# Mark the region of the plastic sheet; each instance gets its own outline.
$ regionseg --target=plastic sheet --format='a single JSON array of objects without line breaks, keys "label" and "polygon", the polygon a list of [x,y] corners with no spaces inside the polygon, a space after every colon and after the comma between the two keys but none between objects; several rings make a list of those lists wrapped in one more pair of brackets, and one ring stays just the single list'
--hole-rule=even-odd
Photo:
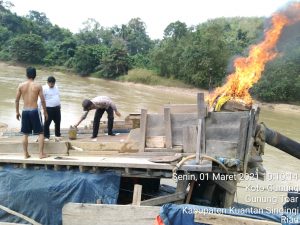
[{"label": "plastic sheet", "polygon": [[[120,180],[120,175],[114,172],[93,173],[84,173],[77,171],[58,171],[39,169],[41,170],[25,169],[15,169],[11,167],[5,167],[0,170],[0,204],[33,219],[38,222],[44,225],[58,225],[62,224],[62,209],[65,204],[69,202],[82,203],[95,203],[99,198],[105,204],[116,204],[119,192]],[[24,220],[0,210],[0,222],[27,223]]]},{"label": "plastic sheet", "polygon": [[165,225],[199,225],[202,223],[194,223],[194,214],[198,212],[213,213],[220,213],[235,216],[239,216],[256,219],[267,220],[280,223],[284,225],[300,225],[300,214],[285,214],[281,215],[277,214],[273,214],[266,212],[261,213],[257,213],[253,210],[248,209],[248,210],[236,208],[230,208],[226,209],[222,208],[216,208],[200,206],[190,205],[185,204],[181,205],[167,204],[161,207],[160,216],[162,218]]}]

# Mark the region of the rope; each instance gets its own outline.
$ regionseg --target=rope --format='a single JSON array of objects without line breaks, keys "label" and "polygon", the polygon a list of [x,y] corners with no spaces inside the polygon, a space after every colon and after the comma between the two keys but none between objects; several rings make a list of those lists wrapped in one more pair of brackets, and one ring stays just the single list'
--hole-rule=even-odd
[{"label": "rope", "polygon": [[6,211],[6,212],[19,217],[32,224],[33,225],[43,225],[26,216],[22,214],[12,210],[4,206],[0,205],[0,209],[4,210],[2,211]]},{"label": "rope", "polygon": [[[196,158],[196,155],[191,155],[187,157],[184,157],[181,161],[176,164],[176,165],[173,169],[172,171],[174,175],[175,172],[176,173],[177,170],[181,167],[183,163],[194,158]],[[225,165],[212,157],[205,155],[204,155],[200,157],[202,158],[200,159],[206,159],[214,162],[221,166],[226,172],[227,174],[228,172],[228,170]]]}]

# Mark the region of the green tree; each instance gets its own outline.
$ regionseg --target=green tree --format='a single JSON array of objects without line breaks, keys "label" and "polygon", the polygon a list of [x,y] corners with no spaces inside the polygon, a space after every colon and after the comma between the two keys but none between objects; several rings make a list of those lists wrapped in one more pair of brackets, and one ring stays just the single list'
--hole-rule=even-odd
[{"label": "green tree", "polygon": [[81,45],[96,45],[101,43],[101,33],[103,29],[103,27],[101,27],[100,23],[95,20],[95,19],[90,18],[82,24],[85,26],[80,31],[77,35],[76,33],[77,40],[80,46]]},{"label": "green tree", "polygon": [[186,24],[179,21],[174,22],[176,23],[172,23],[167,26],[164,31],[164,37],[166,38],[170,37],[176,40],[180,39],[185,36],[188,32],[187,26]]},{"label": "green tree", "polygon": [[15,15],[17,14],[7,13],[1,13],[0,21],[2,26],[6,27],[9,31],[13,32],[15,35],[18,34],[25,33],[26,31],[25,21],[22,17]]},{"label": "green tree", "polygon": [[260,99],[264,101],[271,102],[287,102],[300,101],[300,70],[298,65],[294,62],[288,61],[282,59],[278,59],[268,65],[264,74],[258,84],[254,86],[252,91],[255,96]]},{"label": "green tree", "polygon": [[11,40],[10,48],[11,54],[15,60],[20,61],[18,62],[38,63],[42,62],[43,59],[45,55],[45,49],[43,41],[41,37],[37,35],[33,34],[24,34],[16,37]]},{"label": "green tree", "polygon": [[25,17],[32,21],[36,23],[35,24],[40,26],[47,27],[52,26],[51,22],[50,21],[47,17],[45,13],[40,12],[32,10],[30,10],[28,15]]},{"label": "green tree", "polygon": [[[72,38],[66,38],[65,40],[61,42],[51,41],[46,42],[46,45],[47,55],[44,60],[45,64],[48,65],[64,65],[69,63],[68,61],[74,56],[76,51],[77,45],[76,41]],[[71,65],[67,65],[68,67]]]},{"label": "green tree", "polygon": [[152,44],[150,37],[147,35],[146,30],[146,26],[144,22],[139,18],[134,18],[129,21],[127,25],[122,25],[121,28],[115,29],[115,33],[116,37],[121,38],[126,42],[127,49],[129,54],[131,55],[140,54],[144,54],[148,53],[150,48],[151,48]]},{"label": "green tree", "polygon": [[112,46],[107,53],[106,52],[103,56],[101,67],[102,68],[101,73],[104,78],[113,78],[113,79],[121,75],[123,75],[127,74],[130,66],[129,62],[129,58],[125,43],[122,39],[116,39],[115,41],[114,39]]},{"label": "green tree", "polygon": [[99,66],[103,56],[102,55],[107,51],[106,47],[99,45],[96,45],[92,46],[79,46],[77,50],[73,60],[74,66],[77,72],[82,75],[87,75],[95,71],[98,66]]},{"label": "green tree", "polygon": [[3,43],[7,43],[5,42],[7,41],[12,37],[13,33],[6,28],[7,27],[0,26],[0,48],[1,50],[1,46],[5,44]]},{"label": "green tree", "polygon": [[275,102],[300,102],[300,63],[299,65],[300,57],[300,49],[299,44],[300,36],[299,32],[300,22],[284,29],[276,48],[279,52],[277,57],[273,61],[268,63],[264,72],[261,78],[258,83],[254,86],[252,91],[255,96],[264,101]]}]

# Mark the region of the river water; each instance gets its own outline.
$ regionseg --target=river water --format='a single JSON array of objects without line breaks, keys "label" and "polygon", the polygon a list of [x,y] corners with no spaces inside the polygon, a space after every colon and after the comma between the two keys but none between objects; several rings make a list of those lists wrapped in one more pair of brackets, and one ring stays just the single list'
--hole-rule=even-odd
[{"label": "river water", "polygon": [[[159,112],[164,104],[171,103],[175,104],[184,103],[191,104],[196,102],[196,94],[189,94],[183,91],[168,91],[166,87],[160,89],[156,88],[146,87],[142,85],[131,85],[110,81],[93,78],[84,78],[73,75],[65,74],[58,72],[50,72],[37,70],[37,76],[36,81],[42,84],[46,84],[46,80],[49,75],[54,75],[57,80],[57,86],[60,88],[62,109],[62,127],[66,128],[75,123],[79,119],[82,114],[82,110],[81,103],[84,98],[92,98],[99,95],[106,95],[111,97],[116,104],[124,119],[130,113],[136,113],[140,112],[141,108],[146,108],[150,112]],[[0,122],[8,124],[9,128],[20,129],[20,122],[15,119],[15,107],[14,103],[17,85],[26,80],[25,72],[25,68],[0,63]],[[266,146],[265,150],[264,161],[264,166],[270,174],[277,174],[282,173],[287,176],[291,173],[298,176],[297,179],[285,180],[283,176],[265,181],[256,181],[255,184],[263,188],[267,188],[268,184],[274,184],[276,187],[284,185],[288,187],[300,187],[300,161],[270,146]],[[299,142],[300,142],[300,113],[296,111],[292,112],[286,111],[275,111],[268,108],[262,108],[260,118],[267,126]],[[266,207],[270,206],[275,209],[280,208],[283,203],[280,195],[286,195],[286,192],[272,190],[264,191],[246,188],[254,182],[240,182],[236,198],[238,202],[261,207]],[[88,125],[93,118],[93,112],[88,117],[81,125]],[[273,199],[263,198],[266,196],[277,196],[278,201],[274,204]],[[258,198],[251,198],[256,195]]]},{"label": "river water", "polygon": [[[111,97],[116,104],[119,110],[122,115],[121,119],[123,119],[130,113],[139,113],[142,108],[148,109],[149,112],[158,112],[164,104],[171,103],[196,103],[196,98],[191,96],[186,96],[179,92],[177,93],[170,93],[165,91],[152,88],[148,88],[141,85],[126,85],[122,83],[94,78],[84,78],[74,75],[68,75],[58,72],[50,72],[39,70],[37,70],[37,74],[36,81],[42,85],[46,84],[47,77],[51,75],[55,76],[57,81],[56,84],[60,90],[62,111],[62,127],[66,128],[76,123],[82,114],[83,113],[81,105],[83,99],[87,98],[88,99],[101,95],[105,95]],[[13,128],[20,127],[20,122],[15,119],[15,97],[18,84],[26,80],[25,68],[13,66],[9,66],[3,63],[0,63],[0,77],[1,81],[0,86],[0,122],[8,124],[9,128]],[[92,119],[93,121],[93,113],[90,113],[85,121],[82,122],[81,126],[89,124]]]}]

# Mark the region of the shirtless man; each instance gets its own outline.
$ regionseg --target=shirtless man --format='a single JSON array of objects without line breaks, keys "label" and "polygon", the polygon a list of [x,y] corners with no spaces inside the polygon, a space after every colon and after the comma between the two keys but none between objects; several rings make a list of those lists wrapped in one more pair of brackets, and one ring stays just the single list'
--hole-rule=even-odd
[{"label": "shirtless man", "polygon": [[[28,135],[32,133],[40,135],[38,140],[39,144],[39,158],[41,159],[47,157],[44,153],[44,141],[43,126],[40,112],[39,112],[37,103],[38,97],[40,97],[42,105],[45,118],[45,122],[47,120],[48,116],[46,109],[45,99],[44,99],[42,87],[41,85],[34,82],[36,75],[36,69],[32,67],[28,67],[26,71],[26,75],[28,79],[27,81],[20,84],[17,89],[16,100],[15,99],[16,107],[16,116],[17,120],[23,119],[22,120],[21,132],[24,134],[23,142],[23,146],[24,154],[25,159],[30,157],[28,150]],[[21,95],[24,103],[22,114],[22,117],[19,112],[19,103]]]}]

